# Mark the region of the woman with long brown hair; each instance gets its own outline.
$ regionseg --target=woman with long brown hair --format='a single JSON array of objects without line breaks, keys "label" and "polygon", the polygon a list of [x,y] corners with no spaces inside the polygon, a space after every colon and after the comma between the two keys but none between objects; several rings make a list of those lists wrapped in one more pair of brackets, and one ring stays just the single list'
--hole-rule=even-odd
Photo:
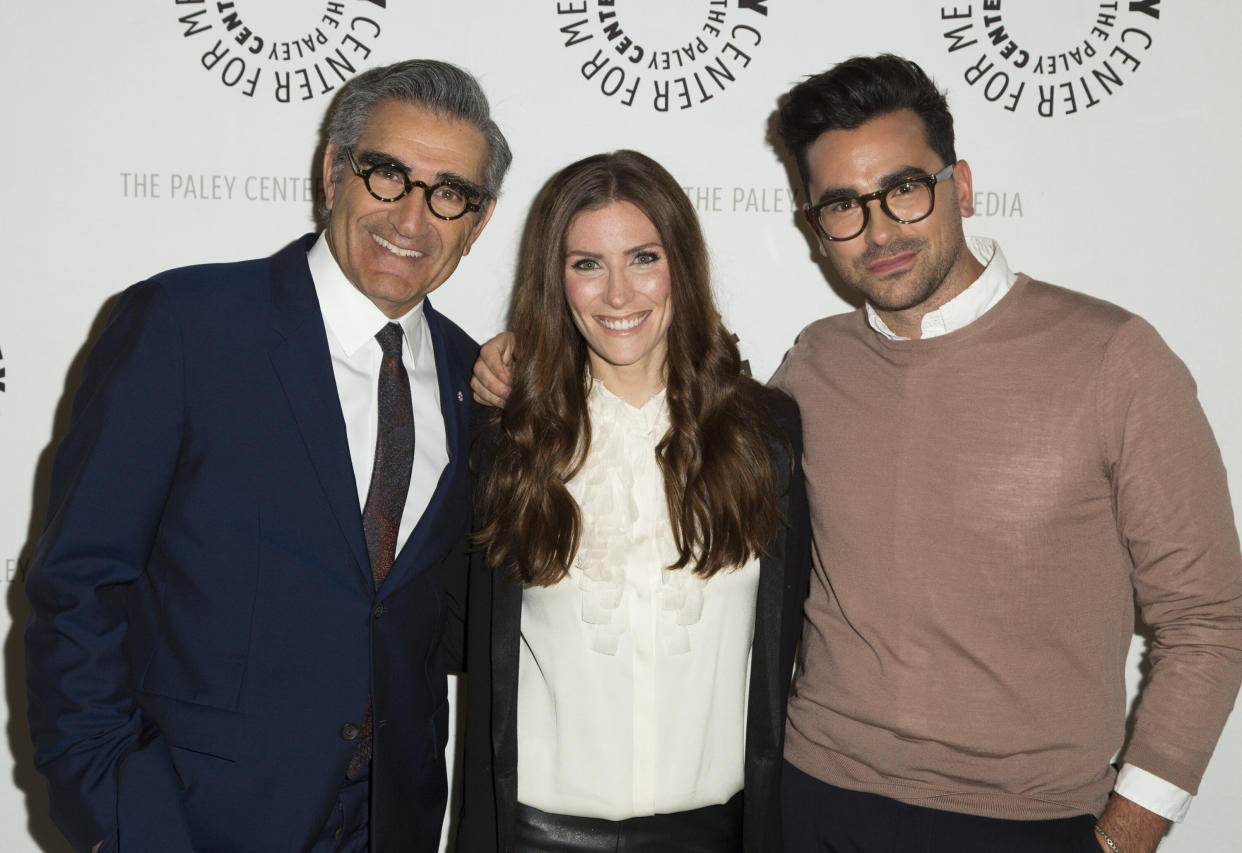
[{"label": "woman with long brown hair", "polygon": [[553,176],[536,196],[525,228],[509,319],[521,351],[505,408],[486,418],[474,451],[479,528],[469,596],[465,786],[457,850],[569,851],[631,849],[716,853],[780,849],[778,789],[786,698],[807,581],[809,550],[797,409],[790,399],[744,376],[737,348],[713,304],[707,252],[694,210],[676,180],[659,164],[638,152],[620,151],[579,160]]}]

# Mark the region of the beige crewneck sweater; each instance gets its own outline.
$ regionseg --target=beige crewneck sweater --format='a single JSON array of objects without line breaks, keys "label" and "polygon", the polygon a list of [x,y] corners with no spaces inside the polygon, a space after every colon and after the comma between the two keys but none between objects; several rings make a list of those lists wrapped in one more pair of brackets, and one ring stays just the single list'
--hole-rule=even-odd
[{"label": "beige crewneck sweater", "polygon": [[1109,762],[1122,744],[1126,709],[1124,666],[1132,632],[1134,600],[1157,636],[1126,761],[1194,793],[1242,680],[1242,561],[1220,455],[1185,368],[1144,320],[1108,303],[1020,276],[1011,291],[981,318],[954,333],[923,341],[888,341],[869,327],[861,310],[816,322],[805,330],[772,381],[800,404],[816,554],[799,671],[790,707],[785,756],[797,767],[830,784],[942,809],[1012,819],[1055,818],[1102,810],[1114,779]]}]

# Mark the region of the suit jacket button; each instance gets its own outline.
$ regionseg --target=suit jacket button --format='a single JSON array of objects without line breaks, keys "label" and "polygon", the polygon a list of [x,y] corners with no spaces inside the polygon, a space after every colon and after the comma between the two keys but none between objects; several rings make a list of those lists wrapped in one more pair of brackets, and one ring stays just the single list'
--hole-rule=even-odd
[{"label": "suit jacket button", "polygon": [[358,736],[360,731],[358,726],[352,723],[346,723],[341,727],[340,734],[342,739],[348,741],[354,741]]},{"label": "suit jacket button", "polygon": [[376,606],[374,610],[374,617],[378,619],[382,617],[385,614],[386,610],[384,603],[380,601]]}]

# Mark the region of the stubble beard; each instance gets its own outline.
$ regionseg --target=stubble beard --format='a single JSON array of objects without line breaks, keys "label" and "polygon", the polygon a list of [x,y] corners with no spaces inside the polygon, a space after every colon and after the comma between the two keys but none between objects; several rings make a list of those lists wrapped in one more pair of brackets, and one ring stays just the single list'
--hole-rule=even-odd
[{"label": "stubble beard", "polygon": [[[891,242],[882,247],[872,246],[854,261],[847,283],[863,294],[873,307],[881,311],[894,312],[906,311],[928,302],[943,286],[964,247],[964,242],[939,255],[929,252],[928,241],[920,238],[906,237]],[[866,267],[878,260],[909,252],[917,253],[914,267],[877,277],[867,272]]]}]

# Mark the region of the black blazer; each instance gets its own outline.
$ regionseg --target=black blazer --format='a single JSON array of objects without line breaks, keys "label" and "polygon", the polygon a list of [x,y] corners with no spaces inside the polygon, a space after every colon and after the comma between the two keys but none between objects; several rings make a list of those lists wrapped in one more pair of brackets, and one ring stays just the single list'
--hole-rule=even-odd
[{"label": "black blazer", "polygon": [[[783,393],[765,388],[763,392],[769,415],[789,444],[789,450],[774,440],[769,447],[781,513],[788,524],[782,527],[761,559],[751,669],[744,770],[744,850],[748,853],[766,853],[781,849],[779,783],[782,761],[785,709],[808,584],[810,563],[809,522],[801,462],[801,429],[797,405]],[[517,693],[522,585],[508,579],[507,571],[489,570],[477,552],[472,559],[469,582],[466,653],[467,675],[463,802],[455,849],[460,853],[513,850],[517,790]],[[472,453],[472,469],[476,478],[489,470],[494,444],[487,435],[476,441]]]}]

